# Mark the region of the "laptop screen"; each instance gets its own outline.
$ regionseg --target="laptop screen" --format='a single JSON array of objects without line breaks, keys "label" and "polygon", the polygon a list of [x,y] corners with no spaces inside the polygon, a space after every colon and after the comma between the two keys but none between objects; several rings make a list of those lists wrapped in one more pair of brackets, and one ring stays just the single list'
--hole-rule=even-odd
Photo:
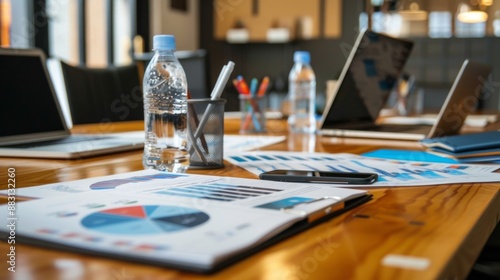
[{"label": "laptop screen", "polygon": [[30,138],[38,138],[37,136],[52,138],[56,135],[66,133],[66,128],[61,116],[60,111],[52,85],[46,69],[44,55],[38,50],[26,50],[0,49],[0,82],[1,88],[0,92],[3,108],[0,112],[2,122],[0,132],[0,143],[13,142],[10,140],[15,140],[14,143],[25,142],[30,142]]},{"label": "laptop screen", "polygon": [[323,116],[322,128],[332,128],[353,126],[357,124],[368,123],[373,124],[384,106],[391,91],[400,75],[413,47],[413,42],[394,38],[369,31],[364,31],[358,38],[340,76],[337,91],[331,103],[327,107]]}]

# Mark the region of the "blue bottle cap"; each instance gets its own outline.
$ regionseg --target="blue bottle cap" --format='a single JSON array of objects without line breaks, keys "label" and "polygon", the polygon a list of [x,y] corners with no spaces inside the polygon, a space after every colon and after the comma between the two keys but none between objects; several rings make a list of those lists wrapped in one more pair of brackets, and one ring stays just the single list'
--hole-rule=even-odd
[{"label": "blue bottle cap", "polygon": [[297,63],[305,63],[309,64],[310,62],[310,53],[306,51],[296,51],[294,54],[294,62]]},{"label": "blue bottle cap", "polygon": [[153,50],[174,50],[175,52],[176,48],[175,37],[172,35],[155,35],[153,38]]}]

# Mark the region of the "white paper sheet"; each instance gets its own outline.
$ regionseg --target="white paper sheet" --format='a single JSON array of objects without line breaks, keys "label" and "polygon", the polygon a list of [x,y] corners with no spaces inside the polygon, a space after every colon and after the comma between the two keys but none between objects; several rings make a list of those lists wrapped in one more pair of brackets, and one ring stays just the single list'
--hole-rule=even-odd
[{"label": "white paper sheet", "polygon": [[[331,171],[352,172],[360,172],[377,173],[379,177],[378,181],[372,185],[359,185],[358,187],[405,186],[412,186],[475,182],[500,182],[500,165],[481,165],[449,164],[401,161],[366,157],[350,154],[309,153],[295,152],[265,151],[267,152],[246,152],[227,156],[226,160],[247,170],[257,175],[263,172],[278,169]],[[349,185],[349,187],[356,187],[355,185]]]}]

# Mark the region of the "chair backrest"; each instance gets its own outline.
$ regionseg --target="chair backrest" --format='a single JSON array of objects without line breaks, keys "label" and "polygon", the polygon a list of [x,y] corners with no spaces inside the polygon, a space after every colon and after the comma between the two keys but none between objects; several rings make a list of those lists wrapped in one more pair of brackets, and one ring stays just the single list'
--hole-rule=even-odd
[{"label": "chair backrest", "polygon": [[61,61],[61,68],[64,79],[68,101],[71,113],[73,124],[96,123],[113,121],[140,120],[144,118],[142,88],[137,65],[135,64],[124,66],[113,66],[106,68],[91,68],[80,66],[73,66]]},{"label": "chair backrest", "polygon": [[186,74],[187,79],[188,83],[188,88],[190,92],[191,98],[209,98],[210,94],[208,82],[207,67],[206,58],[207,60],[206,50],[184,51],[180,51],[176,51],[175,54],[182,66]]},{"label": "chair backrest", "polygon": [[[186,74],[188,85],[188,89],[190,92],[191,98],[209,98],[210,96],[209,82],[207,58],[207,52],[203,49],[199,49],[197,50],[179,50],[174,53],[181,64]],[[135,56],[135,60],[142,65],[142,72],[147,67],[154,54],[153,52],[140,54]]]}]

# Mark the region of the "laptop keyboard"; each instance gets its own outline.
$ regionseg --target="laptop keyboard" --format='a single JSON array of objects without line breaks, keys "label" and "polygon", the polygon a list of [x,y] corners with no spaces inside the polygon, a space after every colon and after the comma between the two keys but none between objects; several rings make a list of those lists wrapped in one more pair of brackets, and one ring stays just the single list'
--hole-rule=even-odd
[{"label": "laptop keyboard", "polygon": [[98,135],[88,135],[80,134],[82,135],[75,134],[61,139],[51,140],[39,142],[31,143],[27,143],[11,145],[3,146],[1,147],[12,148],[27,148],[43,146],[64,144],[79,143],[87,141],[92,141],[109,139],[113,137]]},{"label": "laptop keyboard", "polygon": [[405,132],[418,131],[422,131],[429,130],[431,126],[427,125],[391,125],[383,124],[385,125],[381,125],[369,128],[368,130],[376,131],[395,132]]}]

